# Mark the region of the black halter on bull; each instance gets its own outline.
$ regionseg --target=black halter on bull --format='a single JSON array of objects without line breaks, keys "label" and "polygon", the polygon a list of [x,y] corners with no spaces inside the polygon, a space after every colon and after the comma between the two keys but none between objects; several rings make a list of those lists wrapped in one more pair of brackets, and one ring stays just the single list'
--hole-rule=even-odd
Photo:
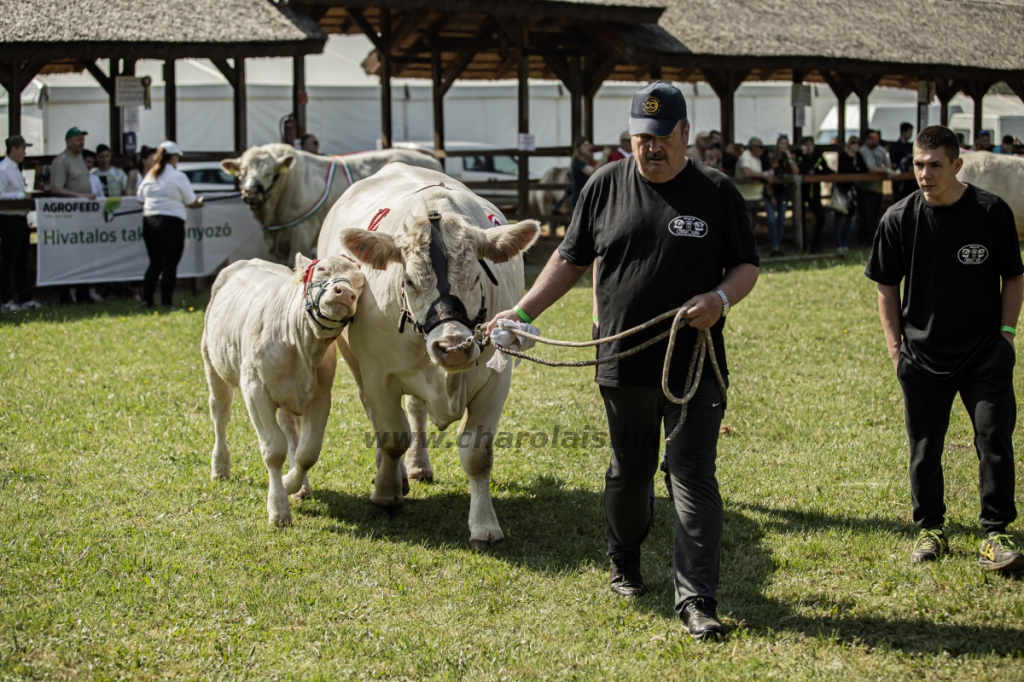
[{"label": "black halter on bull", "polygon": [[[427,214],[430,225],[430,235],[429,252],[431,264],[437,281],[438,297],[430,304],[425,321],[417,321],[407,305],[404,289],[402,293],[403,304],[398,329],[399,333],[404,333],[405,323],[410,320],[415,331],[425,338],[433,329],[447,321],[453,321],[461,323],[469,329],[474,330],[485,321],[487,312],[481,284],[481,306],[476,318],[470,319],[463,303],[458,297],[451,295],[448,277],[448,259],[440,229],[441,213],[435,209],[430,209]],[[484,260],[478,260],[485,273],[493,284],[497,285],[497,279]]]},{"label": "black halter on bull", "polygon": [[320,307],[321,299],[328,288],[338,283],[344,283],[353,286],[349,278],[341,277],[313,282],[314,268],[320,261],[316,258],[307,267],[302,277],[302,282],[304,286],[304,308],[310,319],[323,331],[341,333],[352,320],[352,316],[336,319],[324,315]]}]

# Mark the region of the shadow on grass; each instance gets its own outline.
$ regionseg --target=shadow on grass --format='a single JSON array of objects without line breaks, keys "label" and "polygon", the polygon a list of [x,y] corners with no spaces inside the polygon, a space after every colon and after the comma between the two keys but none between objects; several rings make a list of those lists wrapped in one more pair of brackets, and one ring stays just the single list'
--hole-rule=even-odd
[{"label": "shadow on grass", "polygon": [[[858,533],[894,532],[913,537],[913,529],[881,519],[861,519],[755,505],[728,505],[725,512],[721,590],[722,611],[751,631],[768,639],[785,630],[816,639],[927,654],[1024,656],[1024,638],[1018,629],[997,626],[961,625],[924,620],[850,615],[856,603],[815,594],[819,609],[832,612],[823,616],[806,616],[796,612],[796,605],[765,596],[778,566],[763,541],[767,527],[786,534],[845,527]],[[526,485],[498,486],[493,504],[508,541],[508,550],[493,555],[499,560],[534,571],[552,574],[594,569],[603,570],[607,563],[602,492],[566,488],[559,479],[543,476]],[[407,498],[403,515],[388,521],[369,509],[368,497],[326,490],[314,491],[315,503],[299,510],[300,515],[328,516],[346,524],[342,532],[448,550],[468,547],[466,522],[469,506],[469,493],[450,493]],[[657,499],[652,531],[644,545],[643,567],[649,594],[633,602],[635,608],[675,622],[672,564],[673,511],[667,499]],[[765,525],[750,514],[766,514],[770,520]]]},{"label": "shadow on grass", "polygon": [[[0,326],[36,323],[64,323],[104,317],[130,317],[155,315],[152,309],[143,309],[138,301],[130,299],[117,299],[108,301],[77,304],[46,304],[41,309],[16,313],[7,313],[0,316]],[[185,297],[176,296],[176,305],[180,305],[183,299],[185,307],[172,312],[159,306],[156,311],[158,315],[178,314],[197,314],[202,315],[209,300],[209,294]],[[195,309],[188,312],[189,306]]]}]

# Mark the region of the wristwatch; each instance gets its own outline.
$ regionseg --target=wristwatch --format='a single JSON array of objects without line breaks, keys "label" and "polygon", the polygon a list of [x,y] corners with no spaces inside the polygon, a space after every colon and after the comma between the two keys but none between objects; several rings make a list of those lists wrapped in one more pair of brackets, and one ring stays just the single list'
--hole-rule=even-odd
[{"label": "wristwatch", "polygon": [[726,317],[730,310],[730,303],[725,293],[720,289],[715,289],[714,292],[718,294],[721,299],[723,303],[722,318]]}]

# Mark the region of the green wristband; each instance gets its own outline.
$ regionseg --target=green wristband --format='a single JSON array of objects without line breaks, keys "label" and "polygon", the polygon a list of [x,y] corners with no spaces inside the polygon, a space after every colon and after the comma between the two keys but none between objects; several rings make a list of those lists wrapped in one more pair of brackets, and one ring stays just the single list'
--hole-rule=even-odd
[{"label": "green wristband", "polygon": [[1009,333],[1015,336],[1016,335],[1016,331],[1015,327],[1004,325],[1000,327],[1000,331]]},{"label": "green wristband", "polygon": [[597,315],[593,315],[593,322],[595,322],[595,323],[599,321],[599,316]]},{"label": "green wristband", "polygon": [[528,324],[532,324],[533,321],[527,313],[517,305],[513,309],[522,320]]}]

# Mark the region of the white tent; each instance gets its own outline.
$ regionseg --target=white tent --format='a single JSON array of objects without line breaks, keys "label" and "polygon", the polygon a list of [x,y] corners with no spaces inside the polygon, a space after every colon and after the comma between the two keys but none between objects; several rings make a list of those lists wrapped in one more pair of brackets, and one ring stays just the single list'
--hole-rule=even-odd
[{"label": "white tent", "polygon": [[[308,130],[319,137],[323,153],[339,153],[375,148],[380,135],[379,79],[365,74],[360,64],[373,47],[364,36],[331,36],[323,53],[306,57]],[[23,92],[23,130],[35,153],[56,154],[63,148],[64,131],[73,126],[89,131],[87,146],[109,143],[109,97],[88,73],[40,76]],[[176,67],[179,144],[186,150],[227,151],[232,147],[232,91],[225,78],[208,60],[181,60]],[[485,143],[514,148],[517,137],[517,93],[515,81],[458,81],[445,98],[445,132],[447,140]],[[247,59],[248,139],[250,146],[280,140],[279,122],[291,111],[291,59]],[[791,131],[790,84],[783,82],[744,83],[736,93],[736,138],[740,142],[757,135],[771,145],[779,133]],[[531,81],[530,124],[539,146],[570,145],[570,105],[568,91],[553,81]],[[393,128],[396,140],[425,141],[433,139],[430,83],[422,80],[394,81]],[[608,82],[595,98],[595,143],[614,144],[627,123],[631,97],[638,83]],[[162,62],[140,60],[135,72],[153,79],[152,109],[142,111],[140,143],[154,146],[164,139]],[[707,84],[679,84],[687,99],[693,135],[720,127],[719,100]],[[835,98],[827,87],[815,84],[804,130],[835,128]],[[888,108],[914,123],[916,91],[875,88],[871,96],[872,113]],[[850,98],[847,119],[848,130],[856,128],[856,98]],[[541,172],[555,160],[532,159],[532,170]],[[969,116],[971,100],[959,96],[954,102]],[[0,125],[6,125],[6,95],[0,98]],[[886,137],[896,136],[883,126]]]}]

